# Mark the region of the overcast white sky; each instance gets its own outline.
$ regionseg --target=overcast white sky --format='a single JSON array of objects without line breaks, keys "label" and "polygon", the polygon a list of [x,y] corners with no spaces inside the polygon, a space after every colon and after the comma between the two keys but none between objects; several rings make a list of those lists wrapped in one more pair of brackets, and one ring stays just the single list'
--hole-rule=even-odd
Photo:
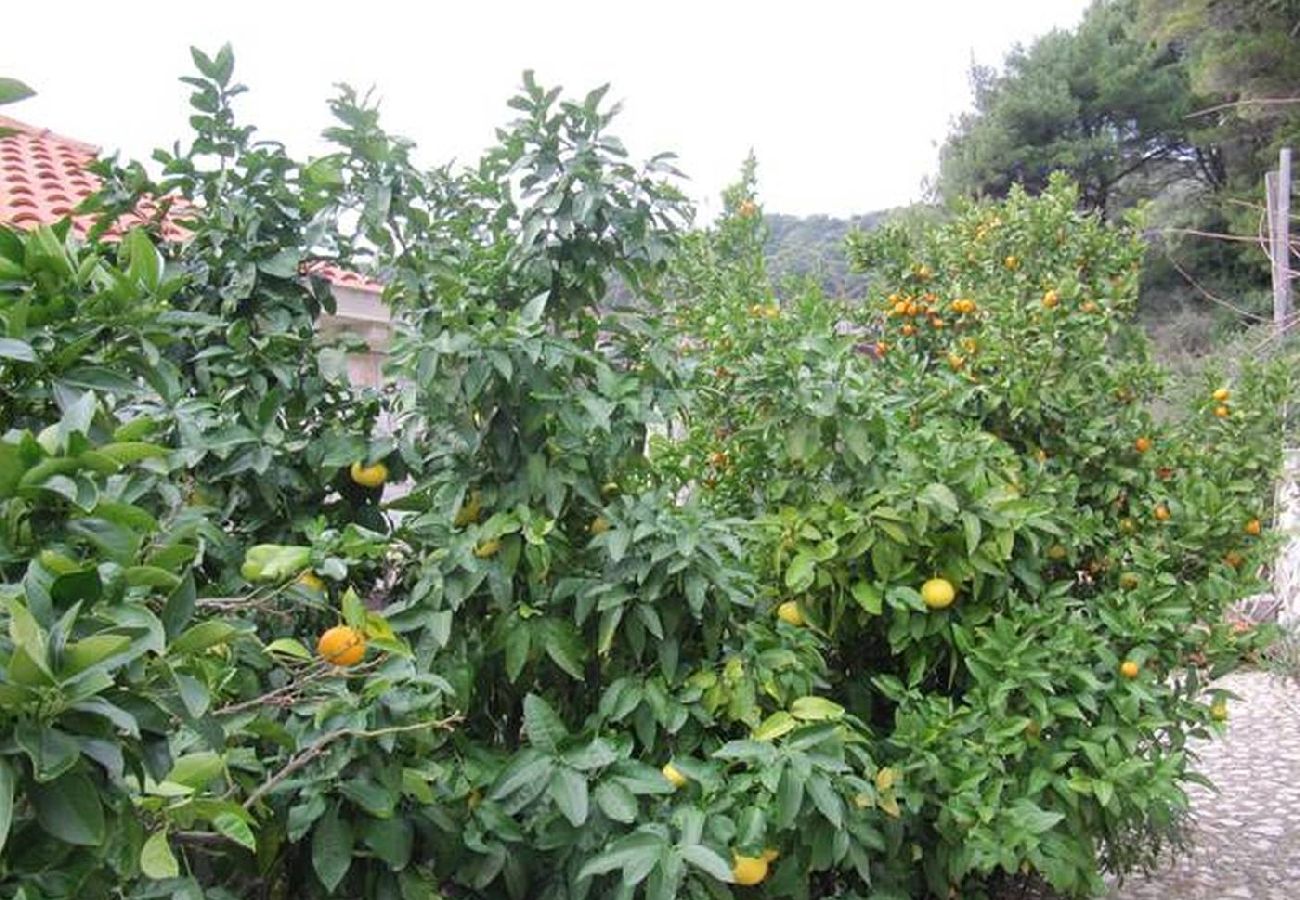
[{"label": "overcast white sky", "polygon": [[236,52],[236,78],[251,88],[241,104],[242,117],[302,155],[319,151],[333,82],[378,88],[388,129],[416,139],[426,163],[474,159],[511,112],[504,106],[526,68],[536,69],[539,81],[578,93],[608,81],[626,109],[617,130],[637,158],[672,149],[691,180],[690,192],[709,206],[752,146],[758,155],[761,197],[769,212],[853,214],[918,200],[950,121],[969,105],[968,69],[972,60],[996,64],[1013,44],[1077,22],[1088,0],[803,0],[797,3],[661,0],[652,3],[611,0],[467,0],[463,2],[228,0],[224,2],[63,0],[56,3],[6,3],[0,75],[19,77],[37,89],[39,96],[2,112],[137,158],[185,133],[187,90],[175,80],[192,69],[187,49],[192,43],[213,52],[228,39]]}]

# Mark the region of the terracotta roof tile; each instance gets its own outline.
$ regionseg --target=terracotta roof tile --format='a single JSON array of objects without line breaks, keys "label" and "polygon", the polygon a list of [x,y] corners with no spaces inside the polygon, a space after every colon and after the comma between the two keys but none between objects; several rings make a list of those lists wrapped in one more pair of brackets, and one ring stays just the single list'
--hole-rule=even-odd
[{"label": "terracotta roof tile", "polygon": [[[87,167],[98,157],[98,147],[0,115],[0,187],[0,222],[22,227],[52,224],[70,216],[74,208],[99,188],[100,181]],[[320,274],[333,284],[356,290],[377,293],[382,291],[382,284],[369,277],[326,263],[316,263],[306,268]],[[109,233],[112,237],[157,215],[159,204],[146,199],[137,208],[137,212],[121,218]],[[163,217],[162,234],[169,240],[184,240],[189,233],[169,217]],[[85,234],[93,223],[93,216],[73,216],[73,226],[79,234]],[[179,208],[186,202],[178,199],[168,205]]]}]

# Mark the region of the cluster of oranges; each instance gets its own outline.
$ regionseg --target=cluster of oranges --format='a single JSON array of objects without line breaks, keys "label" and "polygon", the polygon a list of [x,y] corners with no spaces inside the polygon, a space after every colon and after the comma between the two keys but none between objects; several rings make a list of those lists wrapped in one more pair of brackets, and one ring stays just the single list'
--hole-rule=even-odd
[{"label": "cluster of oranges", "polygon": [[1229,417],[1231,411],[1228,402],[1230,398],[1230,391],[1226,388],[1217,388],[1213,393],[1212,398],[1216,404],[1213,410],[1214,417],[1225,418]]},{"label": "cluster of oranges", "polygon": [[[933,292],[925,292],[918,295],[908,295],[892,294],[887,298],[887,316],[903,320],[900,330],[903,337],[910,337],[917,334],[920,326],[928,323],[931,328],[936,331],[942,330],[947,324],[943,316],[943,304]],[[956,315],[958,327],[968,321],[977,311],[977,306],[974,300],[966,298],[957,298],[948,303],[948,311]]]}]

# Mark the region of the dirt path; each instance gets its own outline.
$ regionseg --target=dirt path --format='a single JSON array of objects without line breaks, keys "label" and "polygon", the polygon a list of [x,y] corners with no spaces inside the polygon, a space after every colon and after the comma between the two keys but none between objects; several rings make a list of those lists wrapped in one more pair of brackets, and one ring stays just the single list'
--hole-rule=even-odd
[{"label": "dirt path", "polygon": [[1201,746],[1199,767],[1220,789],[1217,794],[1194,784],[1189,791],[1194,825],[1192,854],[1149,879],[1132,878],[1111,893],[1112,900],[1218,900],[1222,898],[1250,898],[1256,900],[1300,898],[1300,689],[1263,673],[1253,672],[1225,677],[1221,684],[1242,698],[1232,703],[1226,738]]}]

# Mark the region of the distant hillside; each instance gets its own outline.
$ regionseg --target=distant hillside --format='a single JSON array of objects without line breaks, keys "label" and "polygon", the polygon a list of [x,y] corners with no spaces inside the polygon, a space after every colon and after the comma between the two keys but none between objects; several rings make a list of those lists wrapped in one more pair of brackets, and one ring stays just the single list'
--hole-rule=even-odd
[{"label": "distant hillside", "polygon": [[865,289],[865,278],[849,271],[844,244],[846,236],[853,230],[869,230],[880,225],[888,214],[883,210],[845,219],[819,215],[803,217],[781,214],[766,214],[765,220],[769,233],[765,248],[769,270],[778,281],[789,276],[813,276],[819,279],[829,296],[861,297]]}]

